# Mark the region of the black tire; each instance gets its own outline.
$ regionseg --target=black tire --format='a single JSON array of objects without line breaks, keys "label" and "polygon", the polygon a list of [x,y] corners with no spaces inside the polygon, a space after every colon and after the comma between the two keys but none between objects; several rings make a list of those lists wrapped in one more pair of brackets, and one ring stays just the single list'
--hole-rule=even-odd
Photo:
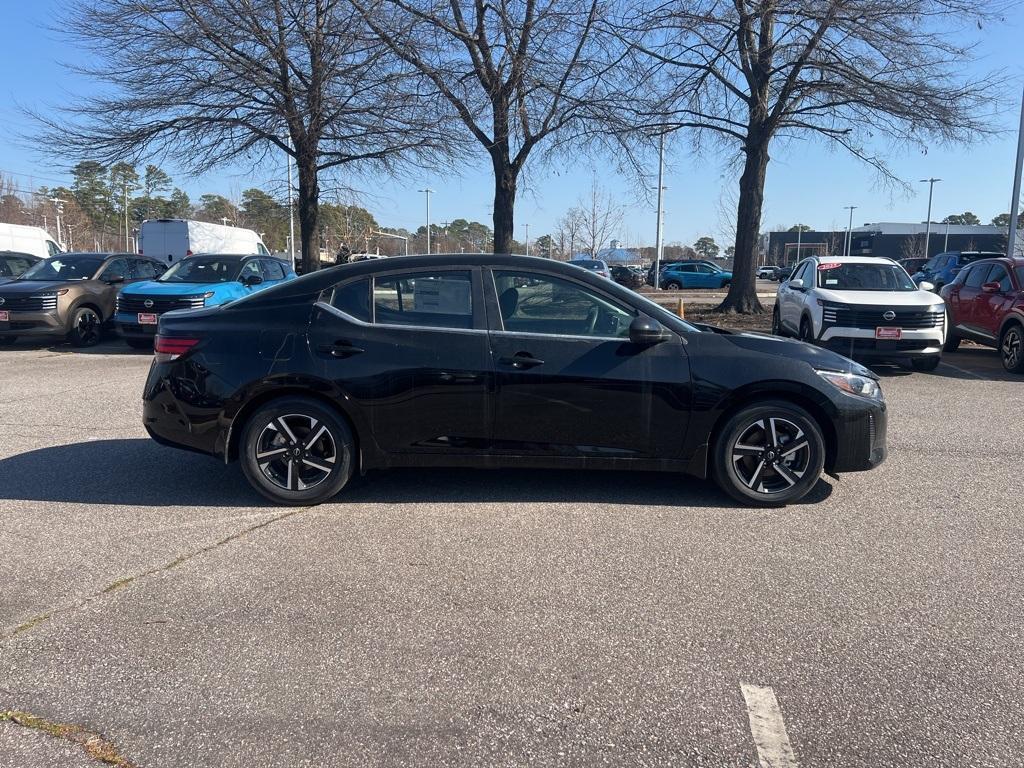
[{"label": "black tire", "polygon": [[920,372],[932,372],[936,370],[941,360],[940,355],[933,355],[928,357],[916,358],[911,359],[911,365],[914,370]]},{"label": "black tire", "polygon": [[958,336],[951,333],[948,333],[942,348],[943,352],[954,352],[959,349],[962,339]]},{"label": "black tire", "polygon": [[784,336],[786,335],[782,326],[778,304],[776,304],[773,309],[771,330],[773,335],[780,336]]},{"label": "black tire", "polygon": [[799,339],[807,343],[814,344],[815,341],[810,320],[808,317],[804,316],[801,320],[799,332]]},{"label": "black tire", "polygon": [[727,281],[722,283],[721,288],[723,289],[727,289],[731,288],[731,282]]},{"label": "black tire", "polygon": [[999,344],[1000,355],[1005,371],[1016,374],[1024,374],[1024,327],[1015,323],[1006,327],[1001,336]]},{"label": "black tire", "polygon": [[86,306],[77,308],[72,314],[69,326],[68,340],[73,346],[82,348],[95,346],[102,340],[102,318],[98,311],[91,307]]},{"label": "black tire", "polygon": [[154,346],[154,340],[150,338],[141,338],[125,337],[125,341],[130,348],[135,349],[152,351]]},{"label": "black tire", "polygon": [[682,286],[681,284],[675,281],[670,281],[665,283],[664,290],[681,290]]},{"label": "black tire", "polygon": [[[816,485],[823,469],[825,458],[825,447],[821,429],[812,416],[802,408],[786,401],[765,401],[746,406],[730,417],[718,434],[713,449],[712,477],[725,492],[744,504],[754,506],[780,506],[800,500]],[[786,455],[787,446],[795,445],[795,453]]]},{"label": "black tire", "polygon": [[12,336],[7,336],[5,337],[0,337],[0,346],[12,346],[16,341],[18,337]]},{"label": "black tire", "polygon": [[245,423],[240,442],[240,458],[243,471],[250,484],[262,495],[275,503],[290,506],[303,506],[319,504],[333,497],[343,489],[352,475],[355,453],[355,440],[347,422],[336,411],[314,399],[301,397],[285,397],[268,402],[251,415]]}]

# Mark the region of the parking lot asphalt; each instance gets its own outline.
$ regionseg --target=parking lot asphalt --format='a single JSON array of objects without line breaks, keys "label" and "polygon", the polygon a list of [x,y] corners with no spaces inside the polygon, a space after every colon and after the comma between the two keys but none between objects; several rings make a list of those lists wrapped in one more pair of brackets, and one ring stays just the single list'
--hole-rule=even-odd
[{"label": "parking lot asphalt", "polygon": [[972,348],[950,356],[934,375],[879,367],[890,408],[889,460],[874,472],[823,478],[808,502],[775,511],[740,509],[709,483],[667,475],[570,472],[400,471],[373,473],[332,503],[306,510],[263,505],[234,466],[156,446],[142,431],[140,394],[149,358],[109,343],[87,353],[20,345],[0,352],[0,767],[64,768],[96,765],[97,754],[133,766],[599,765],[734,766],[822,766],[1005,766],[1019,763],[1023,746],[1024,612],[1019,414],[1024,380],[1003,374],[993,351]]}]

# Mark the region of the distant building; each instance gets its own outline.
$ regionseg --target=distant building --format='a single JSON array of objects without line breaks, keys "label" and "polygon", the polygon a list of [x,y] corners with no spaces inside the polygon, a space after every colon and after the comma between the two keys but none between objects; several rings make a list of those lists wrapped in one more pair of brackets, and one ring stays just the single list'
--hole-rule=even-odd
[{"label": "distant building", "polygon": [[[924,256],[926,223],[878,222],[855,227],[850,234],[852,255],[875,256],[897,259]],[[842,255],[845,250],[846,231],[812,231],[799,233],[799,254],[797,250],[798,232],[770,232],[762,234],[760,242],[760,263],[775,264],[791,264],[801,258],[813,255]],[[927,255],[931,256],[944,251],[1003,251],[1006,246],[1006,228],[992,225],[951,225],[932,223]]]},{"label": "distant building", "polygon": [[609,248],[601,249],[598,251],[596,256],[592,256],[588,253],[574,253],[571,260],[582,260],[596,258],[604,261],[609,264],[618,263],[637,263],[641,261],[640,254],[634,250],[621,247],[620,241],[616,240],[612,240]]}]

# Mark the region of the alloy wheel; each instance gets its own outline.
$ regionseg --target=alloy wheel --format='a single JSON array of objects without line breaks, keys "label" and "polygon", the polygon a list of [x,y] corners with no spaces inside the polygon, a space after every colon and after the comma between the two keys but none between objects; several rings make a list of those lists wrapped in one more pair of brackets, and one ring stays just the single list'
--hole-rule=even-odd
[{"label": "alloy wheel", "polygon": [[328,426],[313,416],[298,414],[286,414],[273,419],[265,426],[256,442],[255,457],[260,471],[274,486],[287,491],[304,491],[314,488],[324,482],[334,470],[338,459],[338,448]]},{"label": "alloy wheel", "polygon": [[1024,338],[1022,338],[1022,333],[1020,327],[1011,327],[1004,333],[1001,348],[1001,352],[1003,364],[1006,369],[1010,371],[1015,371],[1022,367],[1022,355],[1024,355]]},{"label": "alloy wheel", "polygon": [[752,491],[769,496],[787,491],[798,483],[808,471],[812,460],[810,441],[802,429],[792,421],[779,417],[767,417],[756,420],[740,432],[730,449],[733,468],[738,478]]},{"label": "alloy wheel", "polygon": [[79,312],[76,324],[76,333],[80,343],[84,346],[91,346],[99,341],[100,335],[100,320],[97,314],[91,309],[84,309]]}]

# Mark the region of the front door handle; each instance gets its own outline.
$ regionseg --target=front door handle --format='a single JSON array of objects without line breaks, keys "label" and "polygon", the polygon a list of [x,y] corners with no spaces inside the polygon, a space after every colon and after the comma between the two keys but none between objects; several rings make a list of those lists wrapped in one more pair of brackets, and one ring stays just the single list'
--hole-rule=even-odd
[{"label": "front door handle", "polygon": [[522,370],[528,369],[537,366],[542,365],[544,361],[534,357],[529,352],[519,352],[511,357],[502,357],[497,361],[503,365],[507,365]]},{"label": "front door handle", "polygon": [[328,354],[336,358],[346,358],[366,351],[351,344],[351,342],[340,340],[330,344],[325,344],[317,346],[317,351],[324,354]]}]

